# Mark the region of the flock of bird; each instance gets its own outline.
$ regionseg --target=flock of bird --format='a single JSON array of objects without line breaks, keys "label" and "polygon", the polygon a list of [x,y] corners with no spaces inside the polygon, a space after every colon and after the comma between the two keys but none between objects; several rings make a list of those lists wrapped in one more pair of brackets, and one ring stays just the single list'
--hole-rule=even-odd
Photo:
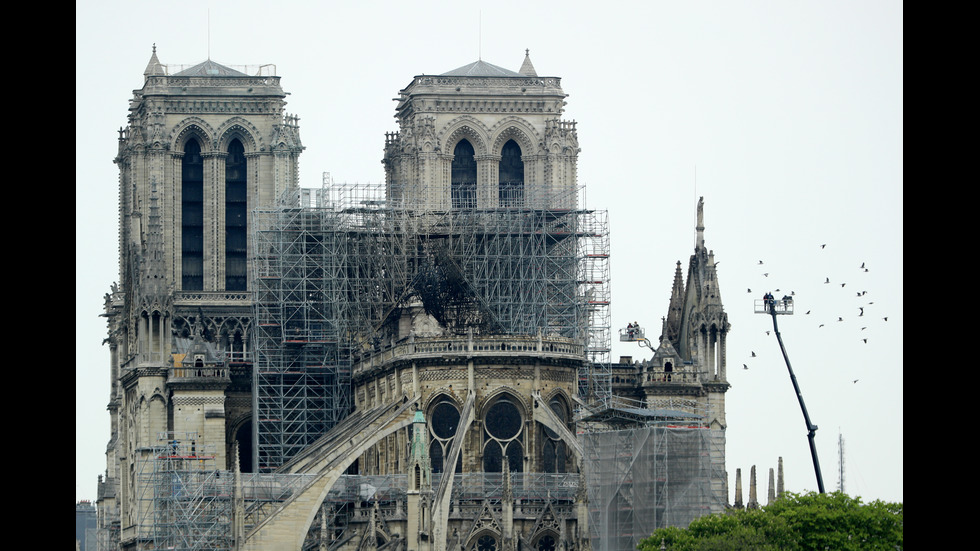
[{"label": "flock of bird", "polygon": [[[868,344],[868,337],[865,331],[878,320],[871,321],[870,307],[874,306],[874,301],[866,301],[865,297],[869,292],[863,289],[855,292],[854,300],[859,302],[853,307],[857,309],[853,315],[833,315],[828,319],[826,313],[821,317],[821,321],[817,322],[816,329],[821,329],[827,326],[828,321],[832,323],[846,324],[845,317],[849,321],[853,319],[860,319],[860,328],[857,332],[859,338],[864,344]],[[786,297],[796,297],[796,292],[791,290],[787,293],[778,288],[774,290],[766,289],[761,291],[748,288],[746,293],[750,294],[755,293],[760,298],[767,294],[771,294],[777,301]],[[825,276],[822,285],[839,285],[842,290],[848,285],[848,281],[831,281],[830,277]],[[857,269],[858,273],[866,273],[871,271],[863,261]],[[793,312],[797,315],[810,316],[815,313],[812,307],[807,309],[805,313]],[[888,321],[888,316],[880,316],[881,323]],[[757,358],[758,354],[754,351],[750,351],[751,358]],[[767,279],[771,273],[767,271],[760,274]],[[766,266],[763,260],[758,260],[757,266]],[[749,370],[749,363],[743,363],[743,370]],[[828,244],[820,244],[820,250],[825,250]],[[771,336],[771,330],[765,330],[767,336]],[[854,379],[852,383],[857,383],[860,379]],[[869,307],[868,316],[864,310]]]}]

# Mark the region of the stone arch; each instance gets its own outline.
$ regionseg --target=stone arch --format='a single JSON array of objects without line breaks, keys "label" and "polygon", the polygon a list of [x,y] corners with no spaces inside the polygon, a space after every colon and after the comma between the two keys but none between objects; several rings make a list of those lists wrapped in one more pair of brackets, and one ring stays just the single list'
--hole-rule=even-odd
[{"label": "stone arch", "polygon": [[518,117],[508,117],[497,123],[491,132],[493,137],[490,152],[496,155],[500,155],[504,144],[509,140],[513,139],[520,147],[523,155],[530,155],[535,153],[537,148],[536,144],[540,141],[533,127],[523,119]]},{"label": "stone arch", "polygon": [[450,122],[444,129],[440,140],[442,152],[452,152],[459,141],[466,139],[473,145],[476,157],[489,154],[489,130],[478,120],[470,116],[462,116]]},{"label": "stone arch", "polygon": [[566,413],[570,414],[574,411],[573,402],[564,388],[554,388],[546,395],[542,396],[544,402],[549,404],[554,400],[559,400],[565,408]]},{"label": "stone arch", "polygon": [[477,418],[481,420],[485,418],[488,410],[493,404],[497,400],[505,395],[521,406],[521,413],[525,420],[527,420],[531,410],[531,403],[525,399],[518,390],[507,386],[500,386],[485,395],[478,413]]},{"label": "stone arch", "polygon": [[264,146],[261,142],[261,134],[255,126],[249,121],[241,117],[234,117],[224,122],[218,129],[216,133],[216,142],[213,148],[218,151],[226,151],[231,141],[237,138],[244,146],[246,154],[250,154],[262,150]]},{"label": "stone arch", "polygon": [[213,150],[215,133],[214,128],[204,120],[197,117],[188,117],[176,125],[170,133],[169,143],[172,151],[183,152],[187,142],[193,137],[197,138],[202,149],[203,153]]},{"label": "stone arch", "polygon": [[[463,409],[463,404],[452,394],[444,389],[430,396],[423,407],[427,424],[426,430],[429,453],[432,464],[433,472],[444,472],[449,469],[444,463],[452,444],[460,435],[454,433]],[[452,470],[461,470],[462,462],[461,454]],[[449,404],[454,410],[444,408],[441,404]]]},{"label": "stone arch", "polygon": [[223,350],[232,361],[241,361],[245,359],[246,350],[245,348],[248,344],[248,340],[247,329],[243,323],[241,318],[235,317],[229,317],[222,320],[217,327],[215,335],[217,341]]},{"label": "stone arch", "polygon": [[448,386],[444,386],[435,390],[426,398],[421,407],[422,411],[428,412],[435,403],[443,398],[447,398],[452,401],[455,406],[461,410],[463,406],[463,402],[450,390]]},{"label": "stone arch", "polygon": [[533,535],[531,541],[531,548],[536,551],[558,551],[561,540],[561,536],[554,528],[546,528]]},{"label": "stone arch", "polygon": [[168,402],[166,394],[158,387],[155,387],[153,391],[149,394],[148,403],[151,403],[155,401],[158,401],[165,406]]},{"label": "stone arch", "polygon": [[[252,423],[253,419],[251,413],[247,413],[238,416],[227,424],[226,438],[228,465],[229,470],[234,470],[234,444],[239,441],[239,459],[241,472],[254,472],[254,467],[252,463],[252,448],[254,447],[253,430]],[[242,441],[243,436],[245,441]]]},{"label": "stone arch", "polygon": [[[485,527],[474,531],[464,548],[466,551],[500,551],[502,548],[502,535],[491,527]],[[494,540],[491,545],[490,540]]]}]

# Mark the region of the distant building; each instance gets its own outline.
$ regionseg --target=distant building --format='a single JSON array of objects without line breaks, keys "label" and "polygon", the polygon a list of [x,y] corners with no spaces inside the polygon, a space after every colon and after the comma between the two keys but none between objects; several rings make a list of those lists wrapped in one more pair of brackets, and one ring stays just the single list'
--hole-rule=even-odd
[{"label": "distant building", "polygon": [[98,548],[96,539],[97,535],[97,526],[96,507],[89,501],[82,501],[76,502],[76,548],[80,551],[96,551]]}]

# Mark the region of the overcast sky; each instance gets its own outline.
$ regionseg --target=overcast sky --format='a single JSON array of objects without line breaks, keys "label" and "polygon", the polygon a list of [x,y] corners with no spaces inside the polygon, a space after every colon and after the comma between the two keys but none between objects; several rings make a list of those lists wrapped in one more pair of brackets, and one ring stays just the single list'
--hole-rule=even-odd
[{"label": "overcast sky", "polygon": [[[845,490],[866,500],[903,501],[903,10],[900,1],[515,2],[342,2],[172,1],[165,4],[106,0],[76,3],[76,500],[95,500],[97,475],[104,473],[109,430],[109,364],[102,304],[111,283],[118,280],[118,170],[112,162],[133,90],[141,88],[154,43],[162,64],[196,64],[209,58],[225,65],[275,64],[288,98],[287,112],[298,115],[305,151],[301,157],[301,186],[318,186],[325,171],[339,182],[382,183],[384,133],[396,130],[393,98],[418,74],[441,74],[478,59],[517,71],[527,48],[539,76],[560,76],[567,99],[565,119],[579,122],[579,183],[587,187],[587,207],[608,211],[611,231],[612,318],[615,328],[637,320],[656,339],[668,304],[676,262],[686,265],[694,246],[697,198],[704,196],[705,242],[719,264],[719,284],[732,328],[728,340],[727,463],[732,493],[736,468],[741,468],[747,495],[749,467],[758,466],[760,495],[764,500],[768,470],[783,456],[787,490],[800,492],[817,489],[803,417],[768,316],[753,314],[753,301],[769,290],[778,296],[795,291],[796,315],[780,317],[779,327],[813,423],[826,488],[837,488],[839,434],[844,438]],[[650,350],[614,341],[612,357],[650,358]]]}]

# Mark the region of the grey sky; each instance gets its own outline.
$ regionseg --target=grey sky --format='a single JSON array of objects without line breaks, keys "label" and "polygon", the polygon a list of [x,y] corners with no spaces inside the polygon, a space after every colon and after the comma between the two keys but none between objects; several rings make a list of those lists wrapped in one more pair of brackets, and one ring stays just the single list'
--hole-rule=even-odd
[{"label": "grey sky", "polygon": [[[363,1],[356,4],[282,1],[275,10],[268,2],[171,1],[165,6],[111,0],[76,3],[76,499],[93,499],[109,436],[109,379],[102,297],[118,277],[116,131],[125,124],[131,91],[140,88],[154,42],[163,64],[195,64],[209,58],[227,65],[275,64],[307,148],[300,160],[302,186],[318,186],[325,170],[340,182],[381,182],[384,133],[396,130],[393,97],[418,74],[438,74],[481,59],[517,71],[527,47],[539,76],[559,76],[568,98],[565,118],[579,122],[579,183],[587,186],[588,207],[608,210],[611,230],[612,316],[616,328],[638,320],[655,338],[666,310],[676,262],[686,265],[693,248],[697,197],[705,196],[705,241],[719,263],[720,288],[730,320],[727,466],[731,478],[740,466],[746,486],[750,465],[758,465],[762,496],[768,471],[783,456],[788,490],[816,490],[802,415],[767,316],[752,315],[753,301],[769,290],[778,296],[795,290],[797,316],[780,318],[780,329],[814,424],[825,486],[836,488],[838,431],[845,439],[846,491],[867,500],[903,501],[903,4],[886,1],[828,2],[512,2],[472,3]],[[612,357],[650,358],[649,350],[614,341]]]}]

